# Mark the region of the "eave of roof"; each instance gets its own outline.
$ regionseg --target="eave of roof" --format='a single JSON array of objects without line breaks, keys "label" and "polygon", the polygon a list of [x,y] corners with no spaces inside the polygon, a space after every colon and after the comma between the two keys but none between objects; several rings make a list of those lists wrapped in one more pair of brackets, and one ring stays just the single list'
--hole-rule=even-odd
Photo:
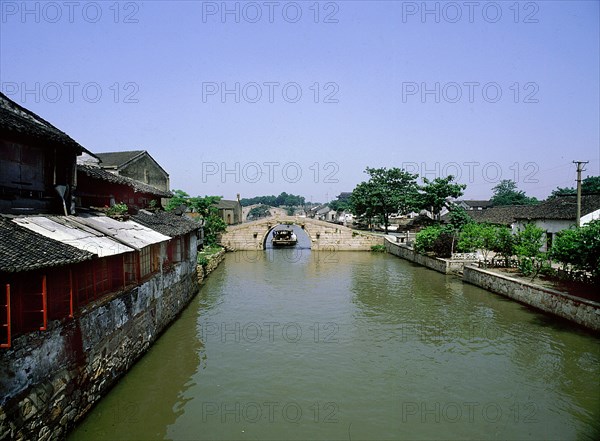
[{"label": "eave of roof", "polygon": [[7,97],[6,95],[0,93],[0,129],[9,135],[30,140],[34,140],[43,145],[51,144],[74,150],[78,153],[84,152],[91,153],[65,133],[33,112],[21,106]]},{"label": "eave of roof", "polygon": [[78,172],[84,173],[88,177],[116,184],[125,185],[131,187],[135,192],[152,194],[160,197],[169,198],[173,197],[173,193],[160,190],[152,186],[127,177],[111,173],[100,167],[89,165],[78,164],[77,167]]},{"label": "eave of roof", "polygon": [[0,216],[0,271],[13,273],[17,272],[30,271],[73,264],[92,259],[95,254],[49,238],[21,226],[7,218]]},{"label": "eave of roof", "polygon": [[171,237],[187,234],[200,228],[200,224],[186,217],[167,212],[159,212],[153,213],[143,210],[142,210],[136,215],[132,216],[134,221],[154,230]]}]

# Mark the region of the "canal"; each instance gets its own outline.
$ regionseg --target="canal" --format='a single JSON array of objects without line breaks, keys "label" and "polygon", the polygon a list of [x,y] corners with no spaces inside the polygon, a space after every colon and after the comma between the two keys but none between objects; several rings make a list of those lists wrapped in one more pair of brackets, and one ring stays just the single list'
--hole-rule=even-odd
[{"label": "canal", "polygon": [[74,431],[68,440],[379,440],[428,439],[535,440],[600,439],[600,340],[584,331],[491,293],[386,254],[358,252],[311,252],[307,250],[269,250],[258,253],[233,253],[212,273],[188,308],[146,354]]}]

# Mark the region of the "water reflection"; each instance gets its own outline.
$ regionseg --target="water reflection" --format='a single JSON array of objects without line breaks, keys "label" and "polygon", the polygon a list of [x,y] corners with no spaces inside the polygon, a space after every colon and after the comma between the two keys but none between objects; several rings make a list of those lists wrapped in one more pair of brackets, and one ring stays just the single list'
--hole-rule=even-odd
[{"label": "water reflection", "polygon": [[129,440],[140,439],[140,434],[144,434],[143,439],[166,439],[168,426],[174,423],[185,411],[186,405],[194,398],[186,395],[186,391],[194,385],[194,373],[206,367],[207,358],[203,343],[199,338],[195,324],[201,311],[211,309],[217,297],[209,295],[193,299],[191,304],[180,317],[159,339],[151,349],[93,410],[71,435],[69,440]]},{"label": "water reflection", "polygon": [[[264,439],[282,440],[321,439],[597,439],[600,416],[599,339],[564,323],[551,327],[542,322],[546,317],[514,302],[386,254],[275,249],[257,253],[243,252],[228,255],[224,264],[213,273],[190,308],[88,418],[73,439]],[[113,417],[133,402],[138,420],[126,423]]]}]

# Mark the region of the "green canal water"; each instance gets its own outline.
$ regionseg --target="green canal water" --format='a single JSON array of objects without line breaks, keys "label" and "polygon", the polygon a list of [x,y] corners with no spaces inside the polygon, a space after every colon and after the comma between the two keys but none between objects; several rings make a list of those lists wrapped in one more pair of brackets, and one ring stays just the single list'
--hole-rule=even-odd
[{"label": "green canal water", "polygon": [[270,250],[259,253],[232,253],[209,278],[184,313],[74,431],[68,440],[414,440],[418,439],[541,440],[600,440],[600,340],[581,330],[486,291],[386,254],[350,252],[330,253],[301,250]]}]

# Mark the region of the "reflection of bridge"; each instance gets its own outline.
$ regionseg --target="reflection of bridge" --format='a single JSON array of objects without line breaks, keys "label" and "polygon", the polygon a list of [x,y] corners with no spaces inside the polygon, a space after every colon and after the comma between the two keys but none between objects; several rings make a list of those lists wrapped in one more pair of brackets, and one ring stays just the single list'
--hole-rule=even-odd
[{"label": "reflection of bridge", "polygon": [[308,236],[313,250],[334,250],[338,251],[349,250],[370,250],[371,246],[383,244],[383,237],[369,233],[356,231],[347,227],[313,219],[287,216],[276,216],[238,225],[228,227],[227,232],[222,235],[221,244],[230,250],[264,250],[265,241],[271,230],[276,226],[282,224],[292,224],[299,225]]}]

